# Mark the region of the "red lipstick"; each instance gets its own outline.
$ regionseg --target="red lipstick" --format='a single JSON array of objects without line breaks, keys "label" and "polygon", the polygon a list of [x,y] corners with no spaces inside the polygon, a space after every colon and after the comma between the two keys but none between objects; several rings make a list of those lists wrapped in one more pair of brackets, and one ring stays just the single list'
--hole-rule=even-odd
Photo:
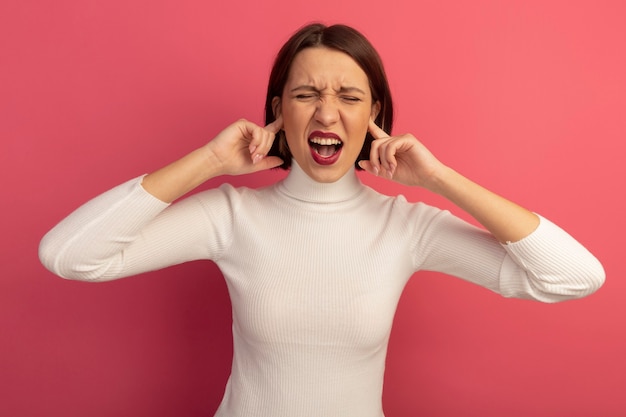
[{"label": "red lipstick", "polygon": [[318,131],[317,130],[312,132],[309,136],[309,140],[310,140],[317,137],[320,138],[326,138],[335,139],[341,141],[340,137],[332,132],[328,132]]},{"label": "red lipstick", "polygon": [[314,131],[309,136],[309,144],[313,160],[320,165],[332,165],[338,160],[341,153],[343,143],[342,142],[339,136],[331,132]]}]

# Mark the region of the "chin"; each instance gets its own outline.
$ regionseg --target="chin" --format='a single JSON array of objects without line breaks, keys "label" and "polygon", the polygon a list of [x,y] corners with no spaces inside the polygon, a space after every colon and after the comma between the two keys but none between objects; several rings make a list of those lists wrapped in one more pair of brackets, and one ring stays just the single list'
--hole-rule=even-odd
[{"label": "chin", "polygon": [[312,169],[308,169],[305,171],[310,178],[317,182],[322,183],[332,183],[337,181],[343,177],[349,170],[351,168],[345,169],[340,168],[342,167],[315,167]]}]

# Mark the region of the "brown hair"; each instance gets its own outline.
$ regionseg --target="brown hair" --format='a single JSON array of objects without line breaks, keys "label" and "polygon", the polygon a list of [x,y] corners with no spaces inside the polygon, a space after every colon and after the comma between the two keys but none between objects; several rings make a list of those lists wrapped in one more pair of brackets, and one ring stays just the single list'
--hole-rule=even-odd
[{"label": "brown hair", "polygon": [[[272,106],[273,97],[282,97],[284,87],[287,81],[292,63],[296,55],[305,48],[322,46],[340,51],[347,54],[361,67],[368,77],[373,101],[380,103],[380,111],[375,121],[385,132],[391,133],[393,118],[393,107],[390,90],[382,62],[377,52],[368,40],[358,31],[350,27],[341,24],[328,26],[318,23],[314,23],[303,27],[294,34],[281,48],[274,62],[269,80],[265,106],[265,123],[269,124],[275,120],[274,110]],[[280,131],[268,154],[281,157],[285,163],[279,167],[285,169],[290,168],[292,156],[284,136],[284,131]],[[368,132],[362,149],[356,160],[368,160],[373,136]],[[357,162],[356,168],[361,169]]]}]

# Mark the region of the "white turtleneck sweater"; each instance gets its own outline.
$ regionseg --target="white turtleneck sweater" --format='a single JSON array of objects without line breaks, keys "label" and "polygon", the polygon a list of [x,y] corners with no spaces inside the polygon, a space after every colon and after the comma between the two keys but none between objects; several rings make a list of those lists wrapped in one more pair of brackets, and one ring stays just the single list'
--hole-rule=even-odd
[{"label": "white turtleneck sweater", "polygon": [[354,170],[332,185],[313,182],[295,163],[285,180],[264,189],[234,188],[228,185],[199,193],[169,206],[144,191],[139,177],[100,195],[75,211],[45,236],[40,247],[40,259],[52,272],[67,278],[89,281],[112,280],[196,259],[214,260],[224,274],[232,302],[234,350],[232,370],[217,417],[312,417],[383,417],[381,398],[386,351],[396,305],[407,280],[418,270],[433,270],[455,275],[506,296],[552,302],[585,296],[596,290],[604,280],[603,268],[588,251],[557,226],[542,218],[537,230],[519,242],[501,245],[489,234],[454,217],[450,213],[419,203],[409,203],[402,197],[387,197],[361,184]]}]

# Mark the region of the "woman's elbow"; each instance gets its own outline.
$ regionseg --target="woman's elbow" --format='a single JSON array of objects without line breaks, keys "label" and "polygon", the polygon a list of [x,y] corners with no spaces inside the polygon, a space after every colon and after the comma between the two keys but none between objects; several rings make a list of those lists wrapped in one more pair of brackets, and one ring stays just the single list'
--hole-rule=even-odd
[{"label": "woman's elbow", "polygon": [[92,282],[101,281],[101,271],[97,268],[88,268],[78,259],[80,253],[73,255],[71,251],[61,245],[55,240],[46,235],[40,242],[38,249],[38,256],[41,263],[48,271],[61,278],[70,280],[87,281]]},{"label": "woman's elbow", "polygon": [[606,279],[605,271],[600,262],[597,261],[579,269],[574,273],[567,274],[567,279],[563,280],[560,284],[553,285],[549,285],[548,288],[544,288],[546,294],[552,294],[552,296],[548,296],[549,302],[554,302],[579,299],[592,295],[602,287]]},{"label": "woman's elbow", "polygon": [[590,295],[594,293],[600,289],[604,284],[606,280],[606,274],[604,269],[601,263],[597,259],[593,265],[586,273],[586,278],[585,282],[587,287],[585,292],[582,296]]},{"label": "woman's elbow", "polygon": [[60,267],[62,263],[60,260],[60,250],[57,243],[46,234],[39,243],[38,252],[38,256],[41,263],[47,270],[62,278],[68,278],[63,272]]}]

